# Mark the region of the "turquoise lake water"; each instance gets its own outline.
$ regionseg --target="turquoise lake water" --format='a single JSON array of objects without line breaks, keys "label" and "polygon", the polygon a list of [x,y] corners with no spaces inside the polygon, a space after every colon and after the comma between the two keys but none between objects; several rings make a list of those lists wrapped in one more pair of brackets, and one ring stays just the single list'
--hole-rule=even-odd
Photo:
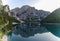
[{"label": "turquoise lake water", "polygon": [[[36,24],[17,24],[13,26],[13,31],[8,34],[8,41],[58,41],[57,37],[58,39],[60,36],[60,24],[40,24],[42,25]],[[57,38],[55,38],[56,36]],[[60,41],[60,40],[59,39],[59,41]]]}]

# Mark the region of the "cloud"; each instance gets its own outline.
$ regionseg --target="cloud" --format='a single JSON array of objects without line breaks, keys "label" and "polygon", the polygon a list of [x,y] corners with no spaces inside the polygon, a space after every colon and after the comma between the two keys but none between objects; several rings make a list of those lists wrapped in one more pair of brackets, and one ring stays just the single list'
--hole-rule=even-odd
[{"label": "cloud", "polygon": [[20,7],[24,5],[30,5],[35,3],[39,0],[23,0],[25,1],[21,0],[1,0],[3,1],[3,5],[4,5],[8,4],[10,7],[12,9],[16,7]]},{"label": "cloud", "polygon": [[[13,8],[12,9],[16,7],[20,7],[25,4],[24,3],[25,2],[26,3],[25,5],[29,5],[33,7],[34,7],[39,10],[43,10],[50,11],[51,12],[60,7],[60,0],[33,0],[34,1],[28,4],[27,0],[26,1],[26,2],[25,1],[23,2],[21,2],[21,0],[20,1],[20,3],[18,0],[18,4],[16,3],[12,3],[16,1],[12,0],[1,0],[3,1],[3,5],[7,4],[11,7],[9,8]],[[31,1],[33,1],[31,0],[29,0]]]},{"label": "cloud", "polygon": [[7,0],[2,0],[3,4],[4,5],[8,4],[9,1]]},{"label": "cloud", "polygon": [[39,0],[38,2],[31,5],[32,6],[36,8],[37,9],[42,9],[47,11],[51,11],[51,12],[60,7],[60,0]]}]

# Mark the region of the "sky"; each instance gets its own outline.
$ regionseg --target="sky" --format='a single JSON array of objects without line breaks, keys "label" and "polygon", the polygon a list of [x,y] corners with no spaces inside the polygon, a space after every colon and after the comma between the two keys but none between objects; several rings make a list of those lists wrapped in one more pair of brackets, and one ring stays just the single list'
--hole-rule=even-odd
[{"label": "sky", "polygon": [[7,5],[6,4],[10,6],[10,10],[11,9],[18,7],[22,7],[24,5],[28,5],[34,7],[39,10],[51,11],[49,12],[51,12],[60,7],[60,0],[1,0],[3,1],[3,5]]}]

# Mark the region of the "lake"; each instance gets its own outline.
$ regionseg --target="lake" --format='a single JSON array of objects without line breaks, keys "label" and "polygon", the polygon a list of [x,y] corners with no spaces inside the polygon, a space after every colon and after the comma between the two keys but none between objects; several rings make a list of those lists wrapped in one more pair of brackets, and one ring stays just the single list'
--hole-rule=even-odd
[{"label": "lake", "polygon": [[50,24],[52,23],[48,24],[47,23],[39,25],[39,23],[31,23],[33,24],[25,23],[21,23],[23,24],[19,24],[13,25],[13,27],[12,32],[11,32],[7,34],[8,38],[8,40],[6,41],[60,41],[60,37],[59,39],[60,35],[60,24]]}]

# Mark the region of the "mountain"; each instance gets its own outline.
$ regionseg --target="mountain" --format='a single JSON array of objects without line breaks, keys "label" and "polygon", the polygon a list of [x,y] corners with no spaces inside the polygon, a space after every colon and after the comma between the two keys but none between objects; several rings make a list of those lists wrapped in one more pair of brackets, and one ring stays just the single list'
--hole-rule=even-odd
[{"label": "mountain", "polygon": [[46,23],[60,23],[60,8],[57,9],[51,13],[51,14],[41,21],[41,22]]},{"label": "mountain", "polygon": [[14,17],[19,18],[21,20],[25,20],[26,22],[27,19],[36,21],[39,20],[40,21],[50,14],[50,12],[48,11],[38,10],[33,7],[27,6],[29,5],[25,5],[20,8],[17,7],[17,8],[11,10],[10,12],[11,14],[10,15]]}]

